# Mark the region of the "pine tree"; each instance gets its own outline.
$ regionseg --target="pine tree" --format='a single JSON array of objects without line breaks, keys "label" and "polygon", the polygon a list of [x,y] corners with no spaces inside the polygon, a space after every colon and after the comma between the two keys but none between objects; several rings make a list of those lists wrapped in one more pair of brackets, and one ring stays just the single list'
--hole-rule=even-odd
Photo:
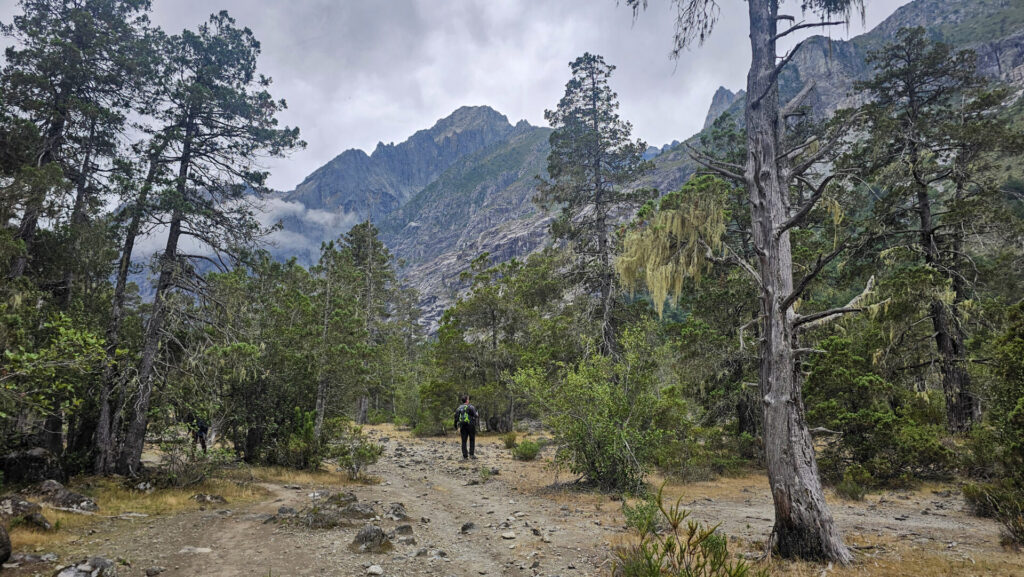
[{"label": "pine tree", "polygon": [[556,109],[545,111],[545,118],[555,130],[550,137],[551,151],[548,158],[548,174],[551,180],[542,184],[537,199],[542,206],[560,208],[559,216],[551,225],[552,235],[569,243],[576,257],[573,273],[574,283],[597,296],[600,313],[602,351],[607,355],[613,353],[615,340],[612,312],[616,295],[612,259],[615,249],[614,225],[649,196],[649,191],[631,186],[652,165],[642,159],[647,146],[642,140],[630,141],[632,125],[619,117],[617,95],[610,87],[609,80],[615,67],[606,63],[601,56],[586,53],[569,64],[572,76]]},{"label": "pine tree", "polygon": [[[154,114],[157,120],[170,129],[170,146],[177,164],[173,184],[159,200],[158,208],[167,226],[166,246],[156,260],[159,272],[151,317],[147,323],[137,380],[138,384],[117,469],[125,474],[137,472],[144,442],[156,363],[172,290],[196,291],[200,285],[195,274],[197,261],[221,266],[236,258],[262,234],[252,203],[258,198],[250,193],[263,191],[266,174],[257,163],[260,155],[279,156],[301,144],[297,129],[277,127],[276,113],[285,108],[284,101],[274,101],[266,89],[271,80],[256,73],[256,59],[261,48],[249,29],[236,27],[233,19],[223,10],[193,32],[188,30],[170,39],[168,46],[165,105]],[[211,251],[212,255],[184,253],[180,248],[181,238],[191,238]]]}]

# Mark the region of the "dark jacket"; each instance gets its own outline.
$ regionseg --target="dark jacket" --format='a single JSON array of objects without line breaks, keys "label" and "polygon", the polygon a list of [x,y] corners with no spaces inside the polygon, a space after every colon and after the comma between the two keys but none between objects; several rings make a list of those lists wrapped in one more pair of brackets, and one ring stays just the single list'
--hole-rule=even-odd
[{"label": "dark jacket", "polygon": [[465,404],[459,406],[455,413],[454,425],[456,429],[460,429],[460,417],[462,412],[465,411],[469,413],[470,420],[469,425],[475,430],[478,426],[478,413],[474,406],[470,404]]}]

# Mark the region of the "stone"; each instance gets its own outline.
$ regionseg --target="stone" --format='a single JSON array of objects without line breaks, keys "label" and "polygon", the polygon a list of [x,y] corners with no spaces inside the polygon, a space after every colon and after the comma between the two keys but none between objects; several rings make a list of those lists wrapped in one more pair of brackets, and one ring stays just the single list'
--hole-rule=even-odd
[{"label": "stone", "polygon": [[501,535],[502,539],[511,540],[511,539],[515,539],[516,537],[515,533],[511,531],[507,532],[506,532]]},{"label": "stone", "polygon": [[72,511],[89,513],[98,511],[99,507],[92,499],[84,495],[68,490],[59,482],[53,479],[48,479],[37,485],[26,489],[23,493],[41,496],[43,501],[55,507]]},{"label": "stone", "polygon": [[10,495],[0,498],[0,519],[9,525],[11,520],[17,519],[45,530],[52,530],[52,524],[41,514],[41,507],[37,504],[26,500],[14,495]]},{"label": "stone", "polygon": [[70,565],[58,570],[53,577],[117,577],[117,569],[116,564],[113,560],[101,557],[93,557],[74,564]]},{"label": "stone", "polygon": [[205,554],[213,552],[211,548],[200,547],[190,546],[185,546],[177,553],[182,554]]},{"label": "stone", "polygon": [[43,481],[47,479],[58,479],[62,480],[67,478],[58,458],[49,451],[43,448],[37,447],[29,449],[11,452],[0,458],[0,470],[3,474],[4,482],[9,484],[22,483],[31,483]]},{"label": "stone", "polygon": [[192,496],[192,499],[199,503],[204,504],[227,504],[227,500],[223,496],[219,495],[211,494],[206,494],[200,493]]},{"label": "stone", "polygon": [[319,507],[314,507],[305,511],[301,519],[303,524],[312,529],[329,529],[341,526],[351,526],[351,521],[336,509]]},{"label": "stone", "polygon": [[281,506],[278,510],[278,514],[281,515],[291,516],[297,514],[297,510],[291,507],[287,506]]},{"label": "stone", "polygon": [[372,504],[355,502],[357,503],[351,503],[342,508],[339,513],[344,517],[354,519],[371,519],[376,517],[376,512]]},{"label": "stone", "polygon": [[366,569],[366,575],[372,575],[378,576],[384,574],[383,568],[378,565],[372,565]]},{"label": "stone", "polygon": [[406,509],[403,503],[391,503],[386,510],[386,516],[395,521],[404,521],[409,519]]},{"label": "stone", "polygon": [[359,553],[380,553],[389,551],[393,547],[387,536],[379,526],[368,524],[359,530],[350,546],[350,550]]},{"label": "stone", "polygon": [[475,524],[472,522],[466,522],[461,526],[460,531],[460,532],[464,534],[469,532],[470,531],[475,528]]},{"label": "stone", "polygon": [[411,525],[407,524],[397,525],[395,529],[396,534],[401,535],[413,535],[413,529]]},{"label": "stone", "polygon": [[399,544],[406,545],[414,545],[418,543],[414,536],[402,536],[397,539]]},{"label": "stone", "polygon": [[354,503],[359,499],[351,492],[341,492],[339,493],[333,493],[326,498],[326,502],[332,505],[343,506]]},{"label": "stone", "polygon": [[154,566],[146,569],[144,574],[148,577],[154,577],[166,571],[166,568],[161,566]]}]

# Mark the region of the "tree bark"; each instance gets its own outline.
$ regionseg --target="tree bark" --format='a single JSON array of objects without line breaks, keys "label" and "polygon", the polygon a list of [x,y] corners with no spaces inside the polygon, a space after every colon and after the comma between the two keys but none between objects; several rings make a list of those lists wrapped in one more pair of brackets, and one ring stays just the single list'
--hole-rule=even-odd
[{"label": "tree bark", "polygon": [[118,372],[114,363],[117,349],[120,343],[120,329],[123,321],[126,286],[135,242],[140,232],[145,212],[145,206],[160,169],[160,158],[166,145],[162,143],[150,153],[148,173],[132,209],[120,256],[111,309],[111,316],[106,335],[106,360],[99,402],[99,413],[94,441],[95,448],[94,471],[97,475],[107,475],[114,471],[116,455],[115,434],[116,429],[111,408],[111,400],[118,376]]},{"label": "tree bark", "polygon": [[[970,374],[967,370],[966,351],[963,333],[957,326],[956,310],[939,299],[933,299],[929,305],[929,309],[939,361],[939,366],[947,413],[947,429],[952,433],[963,433],[969,431],[980,416],[980,405],[977,398],[972,394]],[[916,178],[918,214],[920,223],[920,243],[928,266],[940,268],[940,255],[934,233],[933,218],[927,184]],[[953,274],[954,288],[957,292],[956,299],[962,299],[965,289]]]},{"label": "tree bark", "polygon": [[[172,215],[165,249],[160,258],[160,270],[152,314],[147,324],[138,375],[138,387],[134,405],[118,464],[120,474],[137,474],[143,450],[153,383],[154,370],[168,305],[166,301],[168,292],[173,286],[179,267],[177,251],[183,216],[179,209],[175,209]],[[187,184],[190,167],[194,126],[190,114],[186,123],[176,185],[178,202],[183,202],[187,194]]]},{"label": "tree bark", "polygon": [[843,564],[852,562],[852,555],[843,542],[825,500],[818,473],[813,443],[805,422],[801,386],[794,364],[794,311],[783,304],[793,290],[792,257],[789,233],[784,226],[789,216],[789,182],[778,161],[782,127],[780,122],[776,65],[777,0],[748,0],[752,62],[747,81],[747,102],[745,112],[748,152],[745,169],[745,183],[750,198],[754,246],[758,256],[761,280],[760,301],[762,320],[759,384],[764,408],[764,429],[767,466],[775,510],[774,544],[782,557],[829,560]]}]

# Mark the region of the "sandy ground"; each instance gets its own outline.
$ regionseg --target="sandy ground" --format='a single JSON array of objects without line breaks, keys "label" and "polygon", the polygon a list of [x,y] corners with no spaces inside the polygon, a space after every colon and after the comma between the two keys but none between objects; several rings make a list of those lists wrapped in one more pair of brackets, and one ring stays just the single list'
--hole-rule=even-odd
[{"label": "sandy ground", "polygon": [[[54,567],[95,554],[131,563],[119,567],[119,576],[145,575],[148,568],[164,567],[163,576],[258,576],[366,575],[369,565],[380,565],[385,575],[492,576],[578,576],[611,574],[611,548],[628,542],[633,537],[624,529],[620,503],[608,495],[552,489],[555,474],[544,463],[548,448],[535,463],[514,462],[495,438],[479,439],[477,460],[463,461],[455,438],[416,440],[387,428],[374,428],[369,433],[385,443],[385,456],[369,472],[379,484],[332,486],[265,484],[269,497],[251,506],[209,505],[170,516],[101,520],[69,544],[55,550],[62,560],[55,565],[36,564],[3,571],[3,575],[52,575]],[[858,564],[842,571],[807,563],[775,563],[774,572],[789,575],[892,574],[921,575],[1024,575],[1024,556],[1000,549],[998,524],[967,515],[956,487],[929,486],[915,491],[876,494],[859,503],[830,499],[837,522],[851,544],[857,547]],[[403,503],[411,519],[416,544],[398,544],[386,554],[354,553],[348,549],[360,525],[315,531],[293,523],[265,522],[283,506],[301,509],[311,504],[314,491],[350,490],[363,502],[374,503],[380,513],[389,503]],[[698,520],[721,524],[737,552],[758,552],[771,529],[772,507],[765,477],[758,475],[668,487],[665,493],[686,503]],[[384,519],[375,522],[387,532],[403,522]],[[469,521],[476,526],[465,534],[459,530]],[[496,468],[499,474],[481,474]]]}]

